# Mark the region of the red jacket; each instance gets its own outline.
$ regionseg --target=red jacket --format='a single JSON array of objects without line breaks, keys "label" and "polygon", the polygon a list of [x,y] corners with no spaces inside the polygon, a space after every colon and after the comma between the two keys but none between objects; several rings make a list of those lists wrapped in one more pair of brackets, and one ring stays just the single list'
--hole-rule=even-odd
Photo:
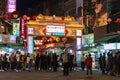
[{"label": "red jacket", "polygon": [[88,67],[92,67],[92,57],[89,57],[89,55],[86,59],[86,66]]}]

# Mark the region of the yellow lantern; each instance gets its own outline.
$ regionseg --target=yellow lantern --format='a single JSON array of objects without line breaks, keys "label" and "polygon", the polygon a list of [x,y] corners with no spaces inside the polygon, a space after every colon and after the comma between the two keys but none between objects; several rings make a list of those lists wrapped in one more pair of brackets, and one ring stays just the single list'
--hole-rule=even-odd
[{"label": "yellow lantern", "polygon": [[100,18],[99,17],[98,22],[102,22],[102,18]]},{"label": "yellow lantern", "polygon": [[61,39],[63,40],[62,41],[65,43],[67,40],[67,38],[65,37]]},{"label": "yellow lantern", "polygon": [[60,38],[58,37],[56,37],[56,42],[59,42],[60,40]]},{"label": "yellow lantern", "polygon": [[51,36],[49,39],[50,42],[53,42],[53,38]]}]

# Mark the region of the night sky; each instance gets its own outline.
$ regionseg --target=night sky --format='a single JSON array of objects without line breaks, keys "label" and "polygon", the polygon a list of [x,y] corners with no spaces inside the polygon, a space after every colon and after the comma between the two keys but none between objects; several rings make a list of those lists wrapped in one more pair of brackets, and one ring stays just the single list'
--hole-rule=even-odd
[{"label": "night sky", "polygon": [[42,12],[43,6],[43,2],[49,1],[47,0],[16,0],[17,2],[17,11],[18,11],[23,14],[25,14],[26,13],[28,9],[33,9],[33,10],[37,8],[39,8],[39,12]]}]

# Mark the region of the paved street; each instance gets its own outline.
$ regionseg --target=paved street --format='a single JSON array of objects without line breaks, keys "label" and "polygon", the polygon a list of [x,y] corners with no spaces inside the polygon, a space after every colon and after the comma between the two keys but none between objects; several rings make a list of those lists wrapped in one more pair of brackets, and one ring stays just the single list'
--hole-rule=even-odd
[{"label": "paved street", "polygon": [[116,76],[101,75],[100,72],[96,71],[92,72],[94,73],[92,77],[88,77],[86,76],[84,71],[75,71],[71,72],[69,76],[63,76],[62,71],[55,72],[47,71],[41,71],[43,72],[39,71],[38,72],[34,71],[30,72],[25,71],[19,72],[18,73],[11,71],[13,72],[0,72],[0,80],[120,80],[120,77]]}]

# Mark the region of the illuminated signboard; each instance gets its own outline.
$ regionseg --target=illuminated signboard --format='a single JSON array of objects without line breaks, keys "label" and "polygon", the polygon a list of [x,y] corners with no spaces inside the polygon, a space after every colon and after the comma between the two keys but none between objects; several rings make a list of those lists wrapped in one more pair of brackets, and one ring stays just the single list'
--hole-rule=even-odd
[{"label": "illuminated signboard", "polygon": [[9,40],[10,43],[16,43],[16,36],[14,35],[10,35]]},{"label": "illuminated signboard", "polygon": [[47,25],[46,28],[46,32],[49,33],[65,33],[65,26],[62,26],[58,25],[60,26],[56,25]]},{"label": "illuminated signboard", "polygon": [[120,43],[117,43],[117,49],[120,49]]},{"label": "illuminated signboard", "polygon": [[2,42],[2,34],[0,34],[0,42]]},{"label": "illuminated signboard", "polygon": [[23,37],[24,39],[25,35],[25,28],[24,19],[21,19],[21,24],[20,28],[21,28],[20,32],[21,34],[20,33],[21,37]]},{"label": "illuminated signboard", "polygon": [[2,35],[2,42],[5,43],[9,43],[9,35]]},{"label": "illuminated signboard", "polygon": [[20,34],[20,26],[19,22],[17,23],[14,22],[13,25],[13,35],[19,36]]},{"label": "illuminated signboard", "polygon": [[76,30],[76,36],[82,36],[82,31],[80,30]]},{"label": "illuminated signboard", "polygon": [[33,54],[34,47],[33,40],[33,36],[28,36],[28,53]]},{"label": "illuminated signboard", "polygon": [[16,12],[16,0],[8,0],[7,5],[7,11],[10,13],[14,12],[15,10]]},{"label": "illuminated signboard", "polygon": [[82,39],[81,38],[77,38],[76,41],[77,41],[76,45],[77,43],[76,48],[77,50],[81,49]]},{"label": "illuminated signboard", "polygon": [[116,46],[117,48],[116,43],[110,43],[108,44],[102,44],[104,45],[104,49],[107,50],[117,49]]},{"label": "illuminated signboard", "polygon": [[33,35],[34,33],[33,29],[34,30],[35,29],[31,28],[28,28],[28,35]]}]

